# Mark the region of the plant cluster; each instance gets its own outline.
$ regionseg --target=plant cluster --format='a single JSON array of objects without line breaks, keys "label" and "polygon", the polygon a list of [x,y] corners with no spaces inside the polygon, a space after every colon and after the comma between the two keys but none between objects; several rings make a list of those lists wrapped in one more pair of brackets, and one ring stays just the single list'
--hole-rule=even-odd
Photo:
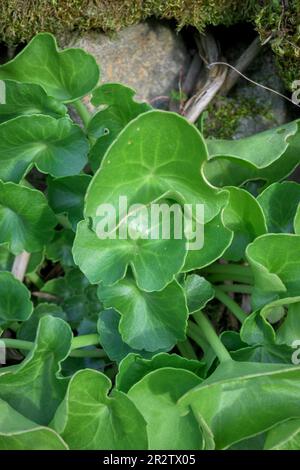
[{"label": "plant cluster", "polygon": [[[300,368],[297,348],[300,342],[300,184],[284,180],[300,162],[300,125],[298,120],[250,137],[235,141],[204,139],[199,129],[177,114],[153,109],[147,104],[134,101],[134,90],[119,84],[99,84],[99,70],[93,57],[79,49],[58,50],[53,36],[44,32],[36,36],[12,61],[0,66],[0,78],[5,84],[5,101],[0,108],[0,349],[6,351],[6,363],[0,369],[0,449],[300,449]],[[147,208],[154,202],[204,205],[204,246],[191,251],[188,238],[150,239],[143,238],[143,226],[136,224],[136,237],[128,239],[102,238],[97,235],[98,207],[102,204],[116,204],[121,196],[126,196],[129,204],[144,204]],[[26,254],[28,263],[23,277],[13,276],[15,264]],[[81,99],[91,93],[95,111],[90,113]],[[71,120],[75,109],[82,121],[81,127]],[[122,214],[117,213],[118,222],[122,222]],[[217,317],[222,323],[216,330]]]}]

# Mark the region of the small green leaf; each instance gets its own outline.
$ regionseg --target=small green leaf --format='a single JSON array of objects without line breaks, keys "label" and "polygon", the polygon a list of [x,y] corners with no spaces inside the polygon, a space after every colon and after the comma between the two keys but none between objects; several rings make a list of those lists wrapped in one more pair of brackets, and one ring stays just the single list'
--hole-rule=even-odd
[{"label": "small green leaf", "polygon": [[259,195],[257,199],[264,212],[269,232],[276,233],[293,233],[294,229],[293,224],[300,201],[300,184],[290,181],[286,181],[281,183],[275,183],[267,188]]},{"label": "small green leaf", "polygon": [[147,441],[146,424],[142,416],[129,398],[121,392],[115,390],[108,396],[111,385],[111,381],[104,375],[99,372],[87,369],[79,371],[71,378],[65,399],[58,409],[51,426],[58,432],[67,443],[71,449],[86,450],[119,450],[130,450],[147,449]]},{"label": "small green leaf", "polygon": [[49,205],[57,215],[58,214],[66,213],[73,229],[75,230],[78,222],[83,219],[83,215],[84,199],[87,188],[91,180],[89,175],[82,174],[78,175],[64,177],[53,179],[48,177],[48,191]]},{"label": "small green leaf", "polygon": [[204,278],[196,274],[192,274],[187,277],[184,284],[184,288],[188,307],[189,315],[199,310],[204,308],[208,302],[214,298],[214,290],[211,284]]},{"label": "small green leaf", "polygon": [[9,272],[0,272],[0,327],[11,322],[28,320],[33,310],[33,305],[30,299],[30,293],[26,286],[18,280]]},{"label": "small green leaf", "polygon": [[28,341],[34,341],[37,331],[40,319],[47,315],[51,315],[52,317],[56,317],[60,318],[65,321],[67,321],[67,317],[65,313],[59,305],[47,303],[46,302],[38,305],[35,308],[30,318],[26,322],[22,323],[20,327],[17,332],[17,338]]},{"label": "small green leaf", "polygon": [[72,247],[74,239],[74,234],[72,230],[64,229],[56,232],[55,233],[53,240],[47,245],[45,250],[46,258],[55,262],[61,262],[62,266],[69,267],[74,267],[74,262],[72,254]]},{"label": "small green leaf", "polygon": [[55,217],[48,205],[45,196],[39,191],[31,189],[12,183],[4,183],[0,180],[0,244],[8,242],[11,253],[18,254],[24,250],[30,252],[37,252],[42,250],[44,245],[50,241],[54,234],[53,229],[57,222]]},{"label": "small green leaf", "polygon": [[73,175],[79,172],[87,162],[88,142],[82,130],[67,117],[56,119],[54,117],[42,115],[32,115],[30,116],[20,116],[3,123],[0,126],[0,178],[5,181],[19,182],[34,164],[38,170],[44,173],[49,173],[55,177]]},{"label": "small green leaf", "polygon": [[133,385],[141,380],[145,376],[151,372],[158,369],[167,368],[180,369],[189,371],[200,377],[203,377],[205,370],[205,365],[203,362],[194,360],[189,360],[178,355],[174,354],[161,353],[157,354],[150,359],[143,358],[140,355],[131,353],[123,359],[119,366],[119,371],[116,377],[116,385],[117,389],[126,393],[130,390]]},{"label": "small green leaf", "polygon": [[57,118],[59,118],[66,115],[68,109],[62,103],[47,95],[43,88],[38,85],[22,83],[18,83],[8,80],[5,82],[6,96],[5,104],[0,104],[0,123],[13,119],[21,115],[41,114],[48,115]]},{"label": "small green leaf", "polygon": [[42,86],[48,95],[64,102],[70,102],[82,97],[88,93],[96,86],[99,79],[99,70],[95,59],[90,55],[81,49],[67,49],[62,51],[58,51],[55,37],[48,33],[41,33],[36,35],[24,49],[12,60],[0,66],[0,79],[5,80],[9,79],[17,82],[26,83],[33,83]]},{"label": "small green leaf", "polygon": [[68,354],[71,346],[72,334],[70,327],[62,319],[46,316],[40,319],[37,335],[34,347],[23,361],[15,369],[6,371],[5,367],[0,369],[0,398],[4,400],[17,411],[29,419],[34,421],[39,424],[46,425],[49,423],[53,416],[57,407],[62,400],[67,386],[67,380],[59,376],[60,368],[60,364]]},{"label": "small green leaf", "polygon": [[188,370],[176,369],[170,367],[156,370],[150,373],[145,376],[129,390],[128,395],[135,404],[147,422],[147,430],[149,441],[149,449],[166,449],[197,450],[201,449],[203,440],[199,425],[191,410],[183,411],[177,403],[180,398],[187,392],[201,383],[201,379]]},{"label": "small green leaf", "polygon": [[244,258],[246,246],[257,237],[266,233],[267,231],[265,218],[261,208],[253,196],[248,192],[242,189],[233,187],[226,187],[230,194],[228,203],[223,211],[223,222],[225,226],[234,233],[233,239],[231,244],[226,251],[224,255],[225,258],[234,261],[238,261]]},{"label": "small green leaf", "polygon": [[94,90],[91,101],[94,106],[101,106],[106,105],[105,109],[102,109],[95,114],[90,121],[88,127],[88,133],[92,138],[97,140],[91,150],[89,157],[93,171],[96,171],[106,151],[110,145],[115,139],[123,128],[132,120],[140,114],[150,110],[151,106],[146,103],[141,103],[134,101],[135,91],[128,87],[117,83],[107,83]]},{"label": "small green leaf", "polygon": [[184,341],[188,314],[185,296],[183,290],[175,280],[162,290],[157,292],[147,292],[140,290],[132,279],[127,278],[110,287],[99,286],[98,294],[100,299],[106,308],[113,308],[120,313],[121,319],[119,328],[123,341],[136,350],[144,349],[151,352],[161,349],[168,349],[175,345],[178,341]]}]

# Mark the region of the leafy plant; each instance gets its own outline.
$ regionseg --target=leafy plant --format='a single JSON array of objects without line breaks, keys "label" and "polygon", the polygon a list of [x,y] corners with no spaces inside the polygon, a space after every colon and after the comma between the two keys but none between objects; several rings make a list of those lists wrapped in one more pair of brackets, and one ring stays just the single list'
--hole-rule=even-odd
[{"label": "leafy plant", "polygon": [[[79,49],[58,50],[53,36],[45,33],[37,35],[14,59],[0,67],[0,78],[5,83],[6,99],[0,106],[0,352],[6,351],[6,363],[0,367],[0,449],[300,449],[300,361],[298,349],[300,340],[300,184],[284,180],[300,162],[300,120],[238,141],[204,139],[199,130],[177,114],[152,109],[148,104],[134,101],[134,91],[118,83],[97,86],[100,72],[92,56]],[[152,208],[157,202],[170,212],[169,237],[164,236],[164,219],[149,222]],[[186,207],[204,206],[204,213],[190,212],[190,226],[177,237],[174,231],[179,220],[183,221]],[[104,224],[98,208],[110,204],[116,211]],[[194,249],[191,233],[200,227],[205,241]],[[95,111],[90,113],[81,99],[89,94]],[[131,237],[116,237],[116,228],[130,230]],[[128,215],[119,204],[122,197],[132,209]],[[111,236],[99,236],[99,225]],[[77,113],[77,124],[70,118]]]}]

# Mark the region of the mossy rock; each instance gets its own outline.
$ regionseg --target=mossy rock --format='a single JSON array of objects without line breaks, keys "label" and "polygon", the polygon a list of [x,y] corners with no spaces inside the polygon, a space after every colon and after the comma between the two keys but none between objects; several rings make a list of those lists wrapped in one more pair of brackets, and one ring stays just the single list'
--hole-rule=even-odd
[{"label": "mossy rock", "polygon": [[[290,88],[291,82],[300,76],[299,55],[300,46],[299,29],[300,0],[292,0],[285,2],[278,0],[263,1],[259,0],[207,0],[36,0],[1,0],[0,5],[0,41],[13,45],[28,41],[36,33],[42,31],[48,31],[58,35],[75,29],[81,31],[98,28],[106,32],[119,30],[123,27],[139,22],[153,16],[162,19],[175,19],[180,29],[185,25],[191,25],[203,31],[207,25],[231,25],[245,21],[255,23],[262,40],[272,33],[272,47],[278,58],[282,72]],[[284,38],[288,30],[288,38]],[[288,67],[284,65],[287,59]]]}]

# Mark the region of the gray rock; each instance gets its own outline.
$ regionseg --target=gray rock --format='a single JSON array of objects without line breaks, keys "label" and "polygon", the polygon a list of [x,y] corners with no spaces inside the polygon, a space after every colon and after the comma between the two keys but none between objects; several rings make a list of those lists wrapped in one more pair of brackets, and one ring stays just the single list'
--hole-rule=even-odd
[{"label": "gray rock", "polygon": [[177,89],[180,75],[187,68],[189,57],[184,44],[182,38],[166,25],[156,22],[146,22],[128,27],[111,37],[96,31],[90,31],[79,37],[75,35],[64,45],[70,47],[81,47],[94,55],[101,68],[101,82],[119,82],[135,88],[140,99],[150,100],[161,95],[169,96],[173,89]]}]

